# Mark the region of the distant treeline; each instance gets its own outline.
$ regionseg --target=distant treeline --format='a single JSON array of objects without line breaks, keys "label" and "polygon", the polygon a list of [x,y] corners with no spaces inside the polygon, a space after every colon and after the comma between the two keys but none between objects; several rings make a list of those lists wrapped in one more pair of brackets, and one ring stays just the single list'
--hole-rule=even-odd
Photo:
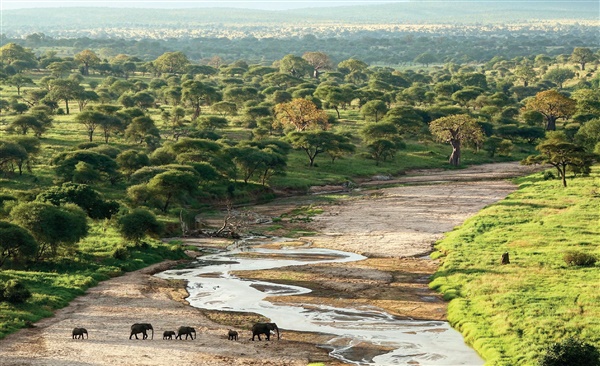
[{"label": "distant treeline", "polygon": [[543,29],[524,29],[513,31],[500,27],[493,29],[482,28],[472,29],[461,27],[441,28],[432,33],[419,30],[403,31],[364,30],[348,36],[322,38],[311,34],[284,38],[271,37],[259,39],[255,37],[236,38],[218,37],[174,38],[167,39],[99,38],[82,37],[76,38],[54,38],[42,33],[33,33],[21,38],[2,38],[2,44],[12,42],[38,50],[52,49],[62,56],[71,56],[85,49],[94,49],[102,59],[111,59],[121,52],[148,62],[166,52],[181,51],[197,63],[217,55],[227,62],[243,59],[252,63],[269,64],[291,53],[299,55],[316,50],[325,52],[336,62],[351,58],[357,58],[370,64],[387,65],[405,65],[413,63],[417,57],[425,53],[431,55],[428,63],[474,63],[486,62],[499,54],[508,59],[544,54],[552,57],[571,53],[574,47],[587,47],[597,51],[597,27],[574,25]]}]

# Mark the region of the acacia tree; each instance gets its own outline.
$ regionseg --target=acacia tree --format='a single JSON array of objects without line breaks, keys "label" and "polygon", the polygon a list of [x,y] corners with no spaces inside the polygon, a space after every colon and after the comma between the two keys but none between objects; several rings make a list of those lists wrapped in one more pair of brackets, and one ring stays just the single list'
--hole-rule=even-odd
[{"label": "acacia tree", "polygon": [[11,210],[10,216],[13,222],[29,231],[37,241],[39,245],[35,260],[39,260],[46,255],[50,255],[55,256],[60,248],[64,248],[69,250],[71,246],[87,235],[88,229],[86,218],[86,214],[82,209],[75,205],[69,204],[59,207],[47,203],[33,202],[19,204]]},{"label": "acacia tree", "polygon": [[543,164],[549,164],[555,167],[562,181],[563,187],[567,187],[566,177],[567,169],[584,174],[588,174],[591,166],[594,162],[596,155],[588,152],[582,146],[569,142],[565,134],[561,132],[550,132],[545,140],[540,143],[536,148],[540,153],[540,155],[531,155],[521,162],[526,165]]},{"label": "acacia tree", "polygon": [[169,205],[175,200],[181,199],[185,194],[189,194],[196,190],[198,186],[199,180],[197,176],[189,172],[171,170],[158,174],[149,181],[147,187],[156,196],[162,197],[165,203],[161,208],[162,212],[167,212]]},{"label": "acacia tree", "polygon": [[365,119],[372,119],[376,122],[386,114],[388,110],[387,106],[384,101],[380,100],[370,100],[363,105],[360,111]]},{"label": "acacia tree", "polygon": [[93,140],[93,136],[94,132],[98,126],[102,124],[103,120],[109,117],[97,111],[85,111],[78,114],[75,118],[76,121],[84,126],[90,142],[94,141]]},{"label": "acacia tree", "polygon": [[484,136],[483,132],[477,123],[475,119],[467,115],[461,114],[456,115],[452,115],[439,118],[431,122],[429,126],[430,132],[437,141],[449,143],[453,149],[449,159],[449,163],[454,166],[460,165],[461,147],[463,143],[471,142],[478,143],[483,141]]},{"label": "acacia tree", "polygon": [[8,85],[13,86],[17,89],[17,95],[20,96],[21,88],[24,86],[31,85],[35,85],[35,84],[31,78],[24,76],[21,74],[18,74],[11,76],[4,82]]},{"label": "acacia tree", "polygon": [[575,113],[576,109],[576,102],[572,99],[565,96],[554,90],[548,90],[537,93],[534,98],[530,99],[526,102],[525,109],[528,110],[535,110],[542,114],[546,120],[546,130],[551,131],[556,130],[556,121],[560,118],[567,119]]},{"label": "acacia tree", "polygon": [[344,149],[349,152],[353,151],[353,145],[349,144],[350,140],[348,137],[328,131],[295,131],[287,135],[287,139],[293,148],[304,151],[309,159],[309,166],[313,168],[315,159],[319,154],[334,150],[338,154]]},{"label": "acacia tree", "polygon": [[328,117],[325,111],[318,109],[316,105],[311,101],[303,98],[298,98],[286,103],[281,103],[275,106],[274,111],[277,122],[284,126],[293,126],[296,131],[304,131],[308,129],[319,128],[325,131],[328,127]]},{"label": "acacia tree", "polygon": [[84,89],[77,81],[65,79],[57,79],[50,82],[50,91],[48,95],[49,98],[55,100],[64,100],[66,111],[65,109],[66,114],[69,114],[69,101],[76,99],[78,95],[82,93]]}]

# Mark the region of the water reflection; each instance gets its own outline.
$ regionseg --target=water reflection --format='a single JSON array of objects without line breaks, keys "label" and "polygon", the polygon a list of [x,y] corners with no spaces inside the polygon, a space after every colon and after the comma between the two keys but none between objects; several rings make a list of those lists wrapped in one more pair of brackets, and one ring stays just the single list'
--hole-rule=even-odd
[{"label": "water reflection", "polygon": [[[451,328],[447,322],[437,321],[418,321],[401,319],[374,307],[341,308],[313,305],[308,306],[275,305],[263,299],[268,296],[304,294],[311,291],[302,287],[251,280],[244,280],[229,274],[233,271],[270,269],[294,265],[307,265],[319,263],[348,262],[366,259],[361,255],[333,250],[312,248],[276,249],[255,248],[238,244],[234,249],[201,257],[190,268],[161,272],[157,277],[187,280],[190,295],[187,299],[192,306],[206,309],[257,313],[269,318],[284,329],[332,334],[331,340],[324,347],[328,348],[332,357],[351,364],[360,365],[483,365],[482,361],[472,349],[465,345],[460,334]],[[379,346],[380,351],[374,352],[373,345]]]}]

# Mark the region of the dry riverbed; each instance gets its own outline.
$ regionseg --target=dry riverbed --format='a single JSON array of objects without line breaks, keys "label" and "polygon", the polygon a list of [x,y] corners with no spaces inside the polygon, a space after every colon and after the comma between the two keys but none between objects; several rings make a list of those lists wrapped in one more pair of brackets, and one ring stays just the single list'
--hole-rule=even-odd
[{"label": "dry riverbed", "polygon": [[[408,185],[356,191],[347,199],[335,204],[319,204],[324,213],[315,217],[312,222],[302,223],[305,229],[318,233],[304,238],[315,246],[360,253],[370,258],[359,262],[282,268],[269,271],[236,273],[243,277],[269,280],[311,288],[313,292],[300,296],[277,297],[270,300],[298,304],[307,307],[323,304],[342,306],[374,305],[398,316],[417,319],[444,320],[446,305],[439,296],[428,289],[428,277],[436,270],[438,263],[427,258],[434,242],[482,208],[501,199],[514,190],[515,186],[502,178],[527,174],[533,170],[515,163],[503,163],[453,171],[419,172],[384,183]],[[37,322],[34,328],[22,330],[0,341],[0,365],[187,365],[305,365],[310,362],[323,362],[328,365],[340,364],[327,356],[327,350],[316,346],[327,341],[326,335],[291,332],[282,323],[282,340],[267,342],[251,342],[248,327],[261,318],[257,315],[198,310],[188,306],[184,300],[187,294],[182,283],[155,278],[152,274],[178,264],[173,262],[167,262],[103,282],[56,313],[54,317]],[[249,208],[262,216],[276,217],[294,208],[288,199]],[[129,340],[129,325],[136,322],[151,322],[155,328],[154,341]],[[197,340],[162,340],[163,330],[174,330],[181,325],[194,326],[199,334]],[[188,243],[203,247],[224,247],[227,243],[222,240],[186,239]],[[89,332],[89,340],[71,340],[72,327],[86,327]],[[226,340],[229,327],[241,332],[240,340],[236,342]],[[362,188],[383,183],[382,181],[361,182]],[[357,352],[370,353],[378,350],[358,347]],[[310,201],[309,197],[296,200],[298,205]]]}]

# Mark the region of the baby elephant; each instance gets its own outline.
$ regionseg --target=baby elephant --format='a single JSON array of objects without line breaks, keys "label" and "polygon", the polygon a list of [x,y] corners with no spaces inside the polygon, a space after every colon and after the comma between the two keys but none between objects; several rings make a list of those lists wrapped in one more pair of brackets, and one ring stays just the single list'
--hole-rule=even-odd
[{"label": "baby elephant", "polygon": [[172,340],[174,335],[175,336],[176,336],[176,332],[174,331],[164,331],[163,336],[163,340]]},{"label": "baby elephant", "polygon": [[88,338],[89,338],[87,330],[84,328],[74,328],[72,332],[72,338],[75,339],[84,339],[84,333],[87,339]]},{"label": "baby elephant", "polygon": [[230,329],[228,332],[228,340],[232,340],[237,341],[238,339],[238,332]]}]

